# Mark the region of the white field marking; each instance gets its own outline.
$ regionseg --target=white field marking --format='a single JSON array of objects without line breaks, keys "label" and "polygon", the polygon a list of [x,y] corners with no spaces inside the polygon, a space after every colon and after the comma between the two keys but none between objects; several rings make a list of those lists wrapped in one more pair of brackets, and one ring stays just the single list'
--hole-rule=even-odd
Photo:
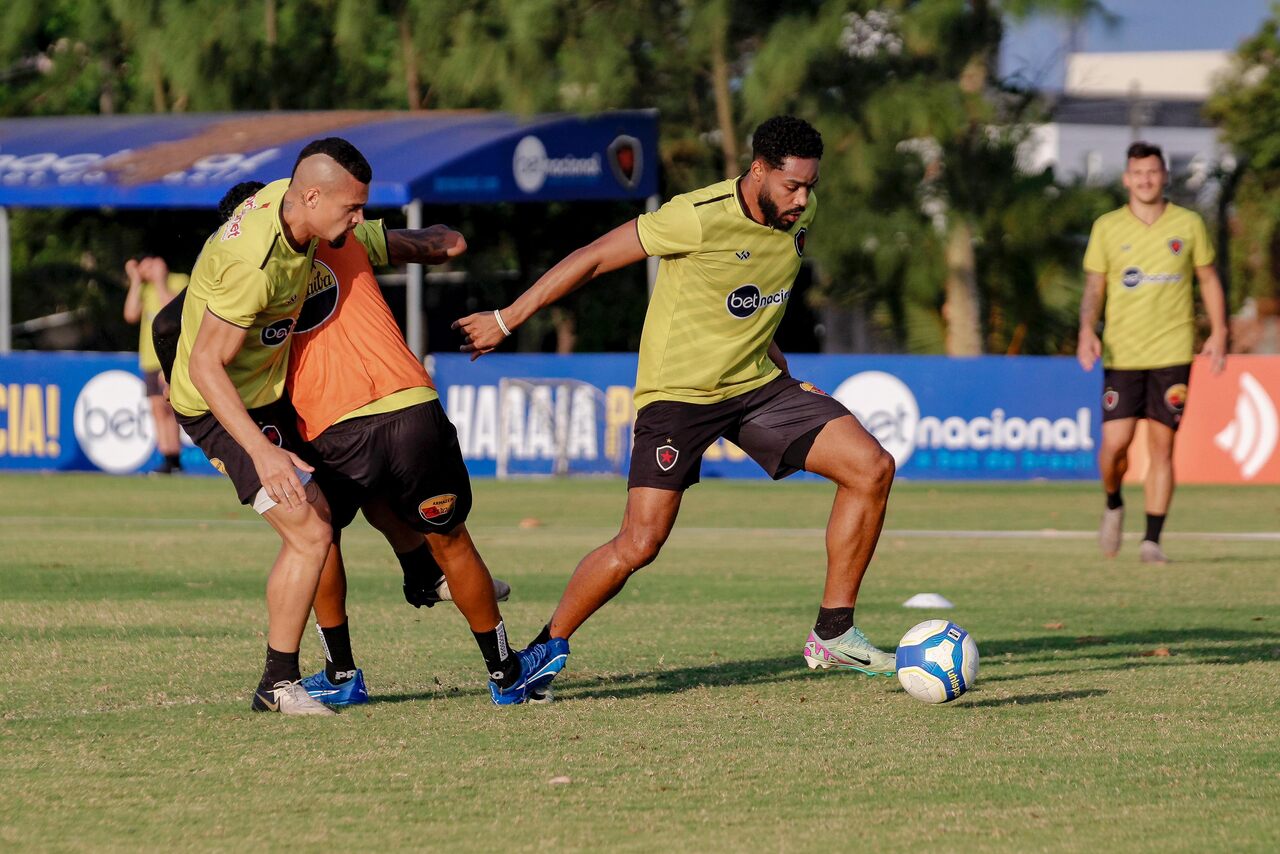
[{"label": "white field marking", "polygon": [[[152,517],[48,516],[22,516],[18,517],[0,517],[0,526],[63,525],[68,522],[119,526],[125,524],[183,527],[253,527],[266,531],[270,529],[257,519],[192,519]],[[918,539],[1087,540],[1097,538],[1097,530],[1038,529],[1034,530],[932,529],[887,529],[881,533],[881,539],[891,537]],[[825,528],[748,528],[680,526],[678,522],[674,531],[695,534],[710,534],[732,532],[735,537],[756,534],[774,537],[781,535],[824,536]],[[1165,531],[1161,539],[1216,541],[1259,542],[1280,542],[1280,531],[1262,532],[1189,532]],[[474,531],[532,536],[541,533],[593,533],[603,531],[616,531],[616,526],[548,526],[536,532],[513,526],[479,525],[468,527]],[[1139,541],[1143,535],[1129,532],[1124,538]]]}]

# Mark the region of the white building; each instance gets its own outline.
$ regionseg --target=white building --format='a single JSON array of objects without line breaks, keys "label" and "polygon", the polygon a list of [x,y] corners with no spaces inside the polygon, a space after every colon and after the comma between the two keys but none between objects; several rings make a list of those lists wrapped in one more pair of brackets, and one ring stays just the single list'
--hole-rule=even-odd
[{"label": "white building", "polygon": [[1218,162],[1227,151],[1219,142],[1217,132],[1203,116],[1203,108],[1218,78],[1229,66],[1231,54],[1225,51],[1188,51],[1180,52],[1076,53],[1068,57],[1064,93],[1052,104],[1052,121],[1035,129],[1022,157],[1026,169],[1037,172],[1052,164],[1059,180],[1070,181],[1080,177],[1092,182],[1112,181],[1125,169],[1125,152],[1129,144],[1140,139],[1162,146],[1175,179]]}]

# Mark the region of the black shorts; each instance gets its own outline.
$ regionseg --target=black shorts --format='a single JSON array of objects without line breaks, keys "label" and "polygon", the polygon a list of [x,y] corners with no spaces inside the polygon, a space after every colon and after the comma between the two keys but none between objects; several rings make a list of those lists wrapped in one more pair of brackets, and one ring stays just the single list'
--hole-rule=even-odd
[{"label": "black shorts", "polygon": [[722,436],[739,447],[777,481],[800,470],[817,434],[830,421],[851,414],[842,404],[810,384],[782,375],[756,390],[718,403],[700,404],[669,401],[657,401],[642,408],[636,418],[628,488],[645,487],[681,491],[699,482],[701,458],[711,443]]},{"label": "black shorts", "polygon": [[318,459],[316,477],[331,507],[334,529],[339,530],[352,522],[357,510],[373,496],[385,497],[398,517],[421,533],[447,533],[466,520],[472,505],[471,485],[454,428],[438,399],[392,412],[360,417],[332,425],[310,443]]},{"label": "black shorts", "polygon": [[161,370],[143,371],[143,379],[147,397],[163,396],[163,386],[161,380]]},{"label": "black shorts", "polygon": [[1187,398],[1191,364],[1186,364],[1156,369],[1142,370],[1105,369],[1104,374],[1104,391],[1102,401],[1102,421],[1108,421],[1127,418],[1145,418],[1156,421],[1176,430],[1182,417]]},{"label": "black shorts", "polygon": [[[242,504],[252,504],[263,487],[252,460],[242,446],[230,435],[212,413],[192,417],[175,411],[176,419],[191,439],[205,454],[213,466],[230,478]],[[310,452],[297,431],[297,414],[286,397],[271,404],[247,411],[249,415],[274,444],[298,455],[310,464],[314,464]]]}]

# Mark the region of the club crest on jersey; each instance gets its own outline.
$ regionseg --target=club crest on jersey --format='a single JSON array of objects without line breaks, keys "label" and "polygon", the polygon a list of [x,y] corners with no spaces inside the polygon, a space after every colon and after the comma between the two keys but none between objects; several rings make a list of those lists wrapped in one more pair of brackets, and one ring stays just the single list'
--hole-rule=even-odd
[{"label": "club crest on jersey", "polygon": [[1173,237],[1168,242],[1168,246],[1173,255],[1176,256],[1180,255],[1185,244],[1181,238]]},{"label": "club crest on jersey", "polygon": [[607,149],[608,159],[614,176],[618,183],[630,191],[637,188],[641,178],[643,165],[642,148],[639,139],[626,135],[620,135],[611,142]]},{"label": "club crest on jersey", "polygon": [[418,509],[420,517],[425,521],[434,525],[444,525],[449,520],[456,506],[457,496],[453,494],[443,494],[425,500],[421,502]]},{"label": "club crest on jersey", "polygon": [[283,437],[280,430],[274,425],[263,425],[260,430],[266,438],[273,444],[279,447],[283,447]]},{"label": "club crest on jersey", "polygon": [[304,301],[294,331],[296,333],[310,332],[321,327],[332,317],[336,310],[340,291],[337,277],[332,268],[317,258],[313,259],[310,278]]},{"label": "club crest on jersey", "polygon": [[1167,389],[1164,395],[1165,402],[1169,409],[1174,412],[1180,412],[1184,407],[1187,396],[1187,384],[1180,383],[1172,386]]},{"label": "club crest on jersey", "polygon": [[666,444],[657,448],[655,455],[658,467],[664,472],[670,471],[675,465],[678,459],[679,451],[670,444]]},{"label": "club crest on jersey", "polygon": [[805,247],[807,231],[807,227],[802,227],[797,232],[794,237],[795,248],[798,256],[803,257]]},{"label": "club crest on jersey", "polygon": [[1118,391],[1108,388],[1104,393],[1102,401],[1104,409],[1111,411],[1115,409],[1118,404],[1120,399],[1120,395]]}]

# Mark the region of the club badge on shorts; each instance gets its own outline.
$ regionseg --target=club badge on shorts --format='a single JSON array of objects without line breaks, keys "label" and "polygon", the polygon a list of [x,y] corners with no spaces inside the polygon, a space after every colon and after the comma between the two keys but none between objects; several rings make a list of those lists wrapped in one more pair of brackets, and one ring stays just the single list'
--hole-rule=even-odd
[{"label": "club badge on shorts", "polygon": [[665,444],[656,449],[656,461],[659,468],[664,472],[670,471],[675,465],[678,459],[679,451],[669,444]]},{"label": "club badge on shorts", "polygon": [[418,509],[420,517],[425,521],[434,525],[445,525],[453,513],[458,497],[454,494],[443,494],[425,500],[421,502]]},{"label": "club badge on shorts", "polygon": [[1107,411],[1111,411],[1115,409],[1119,402],[1120,396],[1119,392],[1113,389],[1108,388],[1104,393],[1102,400],[1103,406]]},{"label": "club badge on shorts", "polygon": [[279,428],[274,425],[261,425],[261,431],[270,442],[278,447],[283,447],[283,437]]},{"label": "club badge on shorts", "polygon": [[1181,412],[1184,407],[1187,396],[1187,385],[1183,383],[1179,383],[1169,387],[1165,392],[1164,399],[1167,406],[1172,412]]}]

